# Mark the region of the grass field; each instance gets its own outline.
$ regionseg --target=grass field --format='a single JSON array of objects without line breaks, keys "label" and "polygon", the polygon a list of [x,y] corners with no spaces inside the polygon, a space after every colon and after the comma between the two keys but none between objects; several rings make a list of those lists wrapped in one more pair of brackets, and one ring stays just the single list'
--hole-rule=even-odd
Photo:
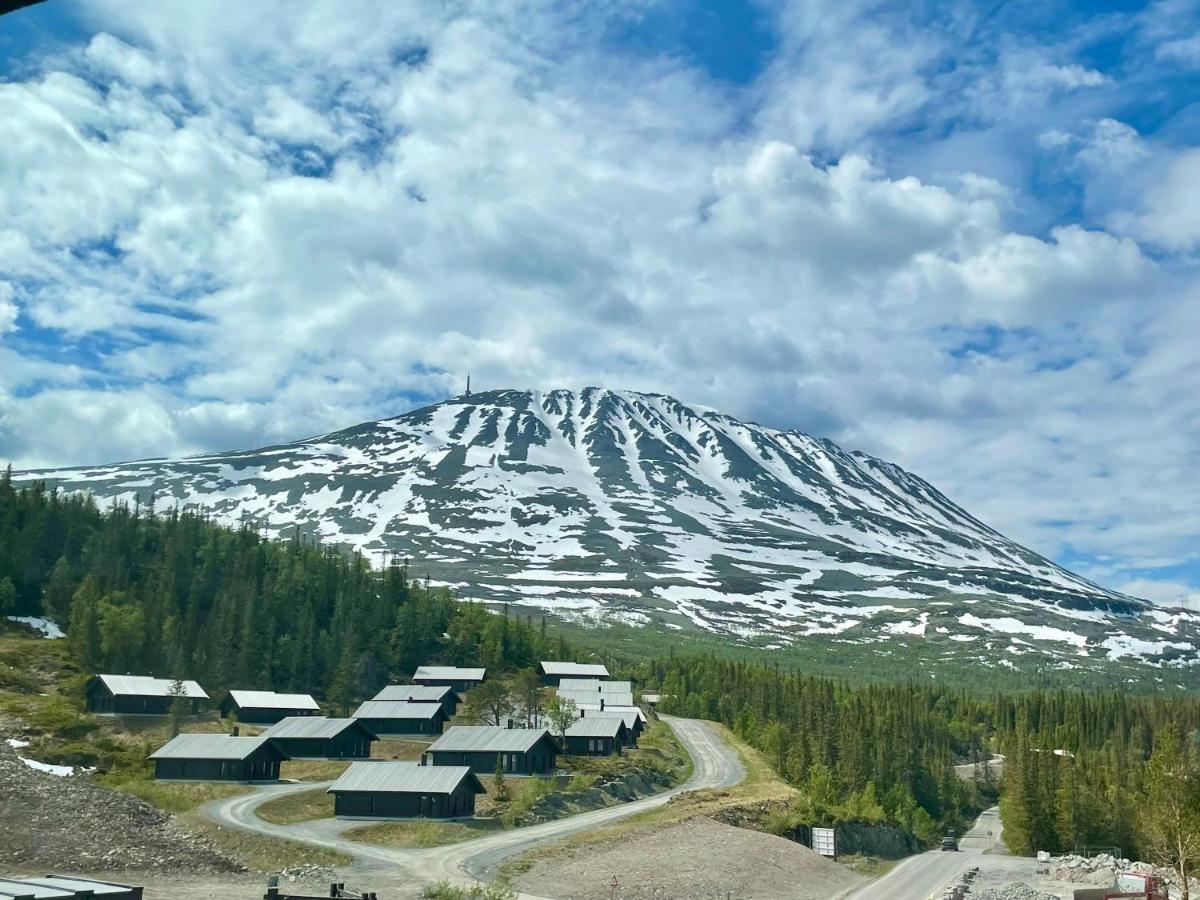
[{"label": "grass field", "polygon": [[374,823],[353,828],[342,835],[349,840],[396,848],[424,848],[448,845],[479,837],[500,830],[499,824],[494,820],[471,819],[453,822],[414,821]]},{"label": "grass field", "polygon": [[344,760],[297,759],[284,761],[281,765],[280,776],[281,780],[304,781],[330,781],[339,777],[350,766],[350,761]]},{"label": "grass field", "polygon": [[333,797],[323,787],[309,791],[292,793],[271,801],[264,803],[258,807],[256,813],[258,817],[268,822],[285,825],[300,822],[333,817],[334,813]]}]

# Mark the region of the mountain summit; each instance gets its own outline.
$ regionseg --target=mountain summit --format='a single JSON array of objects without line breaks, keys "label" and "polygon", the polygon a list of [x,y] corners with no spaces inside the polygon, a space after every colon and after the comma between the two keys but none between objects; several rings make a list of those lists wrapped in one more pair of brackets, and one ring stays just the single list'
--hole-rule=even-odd
[{"label": "mountain summit", "polygon": [[309,533],[371,553],[411,558],[434,578],[457,586],[462,596],[541,607],[565,616],[647,623],[785,643],[799,636],[825,634],[850,642],[881,642],[922,637],[961,653],[969,641],[1013,657],[1037,650],[1063,661],[1133,658],[1182,663],[1194,660],[1198,618],[1107,591],[1016,544],[961,509],[925,481],[893,464],[793,431],[771,429],[661,395],[589,388],[577,392],[502,390],[472,394],[323,436],[259,450],[86,468],[21,473],[18,477],[91,492],[99,499],[201,505],[230,522],[251,520],[274,535]]}]

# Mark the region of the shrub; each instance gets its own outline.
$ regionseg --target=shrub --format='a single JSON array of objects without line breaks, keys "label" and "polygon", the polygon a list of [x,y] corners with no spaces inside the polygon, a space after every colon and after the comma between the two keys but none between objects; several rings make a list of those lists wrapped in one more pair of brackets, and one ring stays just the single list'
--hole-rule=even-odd
[{"label": "shrub", "polygon": [[447,881],[442,881],[425,888],[422,896],[428,900],[515,900],[517,894],[508,887],[499,884],[485,885],[473,885],[469,887],[462,887],[454,885]]}]

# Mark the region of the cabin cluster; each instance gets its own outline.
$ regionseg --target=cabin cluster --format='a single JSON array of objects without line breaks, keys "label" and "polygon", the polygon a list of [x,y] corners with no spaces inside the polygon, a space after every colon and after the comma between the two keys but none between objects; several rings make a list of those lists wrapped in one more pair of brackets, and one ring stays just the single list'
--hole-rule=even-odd
[{"label": "cabin cluster", "polygon": [[[267,782],[279,780],[281,763],[291,759],[351,760],[350,764],[331,786],[336,816],[371,818],[449,818],[475,815],[476,796],[486,791],[478,776],[501,772],[519,777],[554,774],[560,755],[616,755],[636,745],[645,721],[628,681],[612,681],[603,665],[548,661],[538,666],[542,684],[574,702],[578,717],[559,740],[546,728],[449,724],[469,692],[487,679],[485,668],[421,665],[406,684],[389,684],[343,719],[325,716],[311,695],[228,689],[215,704],[220,713],[237,721],[230,734],[180,734],[151,755],[157,780]],[[121,715],[165,715],[182,696],[189,712],[199,713],[212,701],[198,684],[137,676],[96,675],[88,684],[88,705],[95,713]],[[374,741],[400,739],[429,743],[417,762],[371,759]],[[258,735],[241,734],[241,725],[265,726]]]}]

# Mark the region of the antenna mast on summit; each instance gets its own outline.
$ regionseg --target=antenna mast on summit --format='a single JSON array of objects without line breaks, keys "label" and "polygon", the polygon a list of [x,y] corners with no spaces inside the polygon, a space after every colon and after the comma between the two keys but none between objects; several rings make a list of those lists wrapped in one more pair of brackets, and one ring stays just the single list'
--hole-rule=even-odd
[{"label": "antenna mast on summit", "polygon": [[470,377],[470,373],[468,373],[466,386],[465,397],[469,398],[471,396]]}]

